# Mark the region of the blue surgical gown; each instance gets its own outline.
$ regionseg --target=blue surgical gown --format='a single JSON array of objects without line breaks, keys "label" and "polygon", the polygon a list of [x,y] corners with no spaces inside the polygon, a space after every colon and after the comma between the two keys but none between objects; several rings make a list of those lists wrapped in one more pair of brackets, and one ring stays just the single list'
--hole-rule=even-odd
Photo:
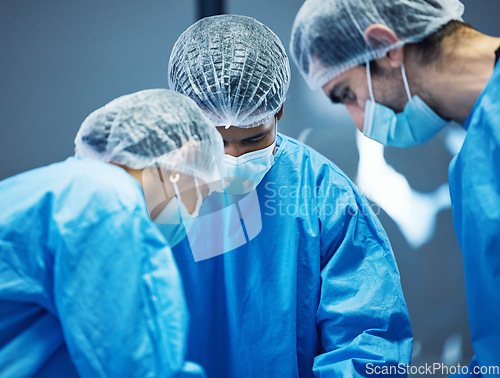
[{"label": "blue surgical gown", "polygon": [[[286,136],[278,135],[278,147],[275,153],[275,162],[257,188],[262,224],[260,233],[245,244],[221,255],[195,262],[187,238],[173,249],[183,280],[190,316],[187,358],[202,365],[209,377],[336,377],[369,376],[378,367],[409,363],[412,345],[412,330],[396,264],[387,236],[367,202],[344,174],[332,163],[312,149]],[[210,236],[215,230],[207,225],[204,235],[207,246],[211,245]],[[211,227],[221,227],[220,223]]]},{"label": "blue surgical gown", "polygon": [[180,277],[171,252],[163,236],[150,219],[139,183],[119,167],[97,161],[70,158],[65,161],[27,172],[0,182],[0,377],[88,377],[167,376],[179,369],[183,361],[187,326],[186,308]]},{"label": "blue surgical gown", "polygon": [[497,64],[493,74],[464,124],[467,134],[461,150],[451,163],[449,171],[451,196],[455,230],[462,250],[471,338],[476,357],[476,361],[479,366],[500,366],[500,360],[500,64]]}]

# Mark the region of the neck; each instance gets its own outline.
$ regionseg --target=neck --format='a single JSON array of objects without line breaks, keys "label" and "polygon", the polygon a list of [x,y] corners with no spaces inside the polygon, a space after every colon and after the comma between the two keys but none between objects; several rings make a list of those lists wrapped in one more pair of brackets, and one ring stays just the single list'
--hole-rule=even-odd
[{"label": "neck", "polygon": [[111,164],[117,165],[123,169],[140,183],[141,187],[143,187],[143,182],[142,178],[143,172],[144,170],[142,169],[138,170],[130,168],[129,167],[118,164],[111,162]]},{"label": "neck", "polygon": [[464,123],[492,74],[495,66],[495,52],[500,46],[500,38],[493,38],[472,30],[467,29],[464,33],[447,37],[443,40],[440,54],[436,62],[424,65],[418,62],[418,58],[409,56],[408,61],[413,80],[409,79],[411,88],[413,84],[421,98],[433,108],[441,117],[452,120],[460,124]]}]

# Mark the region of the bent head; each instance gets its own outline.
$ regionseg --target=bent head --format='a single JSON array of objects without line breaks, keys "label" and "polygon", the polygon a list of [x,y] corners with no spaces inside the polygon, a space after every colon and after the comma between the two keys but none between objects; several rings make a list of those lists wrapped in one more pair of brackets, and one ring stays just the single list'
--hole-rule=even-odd
[{"label": "bent head", "polygon": [[283,114],[283,106],[290,81],[290,66],[285,50],[278,37],[267,27],[253,18],[235,15],[223,15],[202,19],[186,30],[179,38],[174,46],[169,62],[168,73],[170,87],[192,98],[200,107],[208,118],[212,120],[223,138],[226,155],[224,161],[227,177],[248,180],[256,187],[273,164],[277,127],[277,122]]},{"label": "bent head", "polygon": [[[306,0],[297,15],[293,26],[290,47],[294,61],[310,87],[315,90],[323,87],[327,82],[350,69],[370,61],[384,57],[391,50],[401,47],[406,44],[419,42],[452,20],[461,20],[464,9],[463,4],[456,0]],[[380,25],[393,32],[397,39],[376,41],[376,33],[371,40],[367,38],[368,30],[374,25]]]},{"label": "bent head", "polygon": [[161,89],[143,91],[120,97],[89,115],[82,125],[75,140],[75,155],[79,157],[95,159],[121,166],[142,184],[150,216],[154,219],[171,203],[175,203],[172,213],[178,214],[177,204],[183,208],[188,217],[194,214],[208,192],[208,185],[221,179],[219,168],[223,165],[223,146],[221,136],[195,103],[187,97],[173,91]]},{"label": "bent head", "polygon": [[289,61],[284,48],[279,39],[269,28],[253,18],[235,15],[222,15],[203,19],[194,24],[181,35],[174,46],[169,62],[168,73],[170,88],[191,97],[215,124],[223,135],[226,143],[226,153],[235,156],[267,147],[275,138],[271,129],[281,116],[282,108],[290,82],[290,70]]},{"label": "bent head", "polygon": [[[386,57],[354,67],[333,78],[323,85],[322,89],[326,96],[335,104],[341,104],[345,105],[358,129],[363,132],[365,118],[365,108],[368,100],[373,100],[397,112],[402,112],[408,99],[404,85],[404,80],[402,74],[402,68],[404,56],[404,52],[402,48],[389,51]],[[397,38],[393,33],[389,33],[390,37]],[[372,93],[369,92],[371,87]]]},{"label": "bent head", "polygon": [[[462,20],[463,6],[458,0],[389,0],[385,1],[367,0],[307,0],[298,13],[293,26],[291,44],[292,55],[300,71],[312,89],[322,88],[325,94],[335,103],[342,103],[346,106],[359,130],[364,131],[368,101],[376,102],[394,113],[401,113],[414,94],[423,95],[417,79],[408,85],[404,68],[405,58],[405,47],[419,43],[453,20]],[[435,116],[433,118],[435,125],[440,123]]]}]

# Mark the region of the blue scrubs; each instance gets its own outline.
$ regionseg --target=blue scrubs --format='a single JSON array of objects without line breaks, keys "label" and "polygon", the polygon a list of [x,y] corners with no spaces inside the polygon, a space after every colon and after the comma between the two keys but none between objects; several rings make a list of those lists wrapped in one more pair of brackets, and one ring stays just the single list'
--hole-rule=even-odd
[{"label": "blue scrubs", "polygon": [[187,322],[186,310],[180,278],[170,250],[163,236],[149,217],[141,187],[137,181],[119,167],[96,161],[70,158],[65,161],[24,173],[0,182],[0,377],[86,377],[167,376],[180,368],[183,360]]},{"label": "blue scrubs", "polygon": [[462,250],[463,256],[468,311],[472,343],[476,356],[476,361],[479,366],[500,366],[500,360],[500,64],[497,64],[493,74],[468,117],[464,126],[467,130],[467,136],[460,152],[451,163],[449,173],[452,204],[455,230]]},{"label": "blue scrubs", "polygon": [[[257,188],[262,224],[261,232],[249,242],[229,252],[196,262],[189,252],[188,237],[173,249],[182,277],[191,318],[187,357],[205,368],[208,377],[294,377],[323,376],[327,377],[374,376],[373,369],[400,363],[409,364],[412,345],[412,334],[409,317],[402,291],[397,267],[387,236],[365,200],[345,175],[332,163],[315,151],[286,136],[278,135],[274,164]],[[205,238],[207,246],[211,245],[210,237],[221,225],[216,222],[206,226]],[[205,201],[199,214],[204,215]],[[366,369],[371,364],[373,370]]]}]

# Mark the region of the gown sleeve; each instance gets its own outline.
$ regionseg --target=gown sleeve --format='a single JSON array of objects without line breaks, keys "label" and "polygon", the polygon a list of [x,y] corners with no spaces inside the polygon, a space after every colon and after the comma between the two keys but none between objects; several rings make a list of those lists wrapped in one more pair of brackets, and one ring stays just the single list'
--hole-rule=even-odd
[{"label": "gown sleeve", "polygon": [[402,290],[398,269],[388,240],[384,230],[365,199],[351,185],[340,185],[336,182],[323,182],[324,195],[320,196],[319,210],[325,209],[321,215],[321,288],[320,299],[316,320],[323,351],[314,360],[313,370],[316,377],[377,377],[381,372],[383,377],[398,376],[406,376],[403,366],[410,363],[412,343],[412,334],[409,316]]}]

